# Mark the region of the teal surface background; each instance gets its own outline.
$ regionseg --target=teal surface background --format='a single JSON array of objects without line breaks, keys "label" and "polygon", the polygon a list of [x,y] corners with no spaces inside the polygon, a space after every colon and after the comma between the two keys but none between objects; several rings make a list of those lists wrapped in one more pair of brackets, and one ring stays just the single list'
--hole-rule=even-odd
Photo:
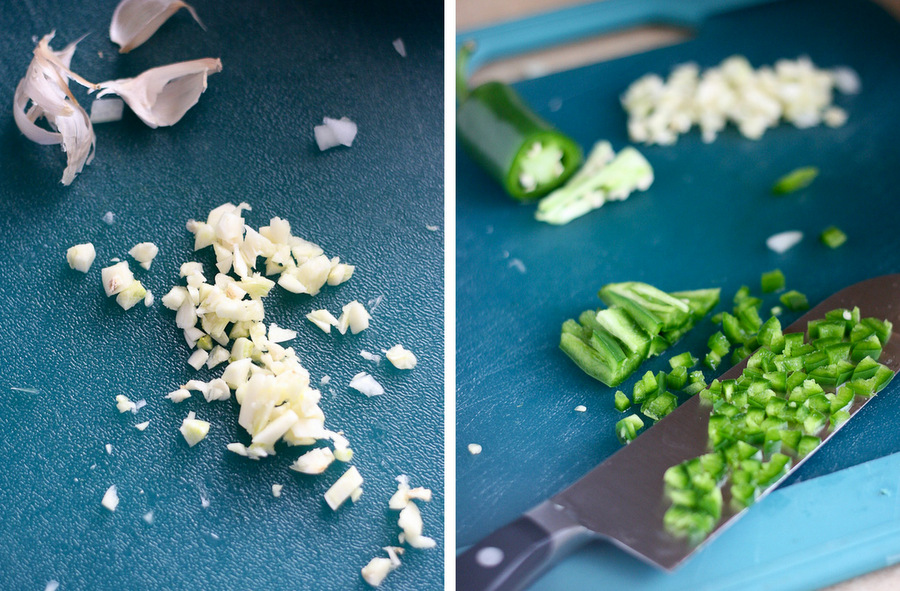
[{"label": "teal surface background", "polygon": [[[386,545],[397,544],[397,513],[386,508],[398,473],[435,492],[434,501],[421,507],[426,533],[438,539],[437,550],[406,552],[402,567],[387,578],[384,589],[437,589],[443,585],[443,17],[441,3],[336,1],[193,3],[208,29],[206,33],[182,10],[145,44],[127,55],[118,55],[107,33],[115,1],[95,3],[11,2],[0,13],[0,100],[6,107],[0,124],[0,589],[40,590],[53,578],[63,590],[216,589],[367,589],[359,570]],[[185,363],[189,352],[173,317],[158,301],[178,279],[179,264],[200,259],[212,278],[212,252],[192,253],[193,240],[183,223],[227,201],[251,203],[246,222],[257,229],[275,215],[290,220],[294,232],[358,267],[351,281],[311,298],[276,290],[265,300],[267,321],[299,331],[293,345],[316,385],[326,373],[332,381],[322,389],[326,426],[345,431],[356,453],[353,461],[365,479],[362,499],[333,513],[321,496],[343,471],[338,464],[317,478],[287,470],[304,448],[277,447],[278,456],[255,463],[224,450],[228,442],[249,440],[238,424],[235,400],[208,404],[197,396],[176,406],[162,396],[194,376],[210,380],[218,370],[196,372]],[[97,125],[97,156],[69,188],[58,184],[66,161],[58,146],[38,146],[23,138],[10,113],[14,88],[27,69],[35,39],[56,29],[55,49],[89,32],[75,54],[71,67],[93,82],[134,75],[150,67],[201,57],[221,57],[224,67],[192,110],[175,127],[150,130],[127,110],[122,122]],[[148,272],[130,265],[157,297],[155,306],[124,311],[102,293],[99,270],[143,240],[158,243],[161,252]],[[326,335],[304,318],[316,307],[336,312],[354,298],[366,304],[381,296],[369,330],[357,335]],[[354,147],[318,152],[312,131],[324,116],[348,116],[360,126]],[[406,373],[362,359],[360,349],[378,352],[401,342],[419,356],[419,367]],[[190,410],[213,424],[208,439],[189,449],[176,429]],[[87,276],[69,269],[64,256],[69,245],[93,241],[98,257]],[[346,388],[352,375],[365,369],[385,386],[385,395],[371,399]],[[148,403],[137,415],[118,413],[113,402],[118,393]],[[113,514],[99,503],[110,484],[117,484],[121,503]],[[400,57],[391,42],[402,37],[409,57]],[[271,496],[272,483],[285,485],[281,499]],[[117,216],[111,226],[101,220],[108,210]],[[139,433],[132,425],[148,420],[151,426]],[[154,524],[141,520],[152,509]]]},{"label": "teal surface background", "polygon": [[[779,267],[786,275],[788,288],[805,292],[813,304],[860,280],[900,270],[896,229],[900,216],[897,200],[900,122],[895,101],[900,84],[900,24],[871,3],[835,0],[774,2],[739,9],[740,1],[713,9],[714,3],[657,3],[609,1],[472,33],[491,59],[586,35],[591,26],[602,31],[643,23],[671,22],[692,27],[693,38],[685,43],[518,83],[515,87],[536,111],[587,148],[605,138],[618,150],[629,143],[619,96],[633,80],[648,72],[666,75],[678,64],[693,60],[706,68],[733,54],[743,54],[756,66],[807,54],[819,67],[850,66],[861,75],[862,94],[835,98],[850,114],[845,127],[799,130],[787,124],[769,131],[758,141],[746,140],[731,127],[712,144],[703,144],[696,130],[680,137],[675,147],[638,146],[657,172],[654,186],[622,203],[611,203],[561,228],[534,221],[534,204],[516,204],[459,149],[457,189],[457,545],[465,547],[570,484],[619,448],[612,427],[621,416],[612,407],[612,391],[579,371],[557,348],[561,322],[600,304],[595,292],[606,282],[641,280],[670,291],[721,286],[725,310],[738,287],[747,284],[759,295],[759,274]],[[837,561],[839,529],[797,530],[789,513],[778,513],[768,498],[749,513],[769,517],[770,539],[744,535],[731,545],[749,554],[743,566],[763,572],[797,564],[796,555],[786,551],[803,539],[822,543],[832,554],[819,554],[779,588],[777,575],[759,581],[759,588],[810,589],[883,565],[897,553],[885,544],[860,544]],[[900,451],[900,437],[890,421],[900,412],[899,385],[891,385],[787,481],[786,487]],[[697,585],[698,578],[672,579],[667,587],[644,565],[607,546],[597,545],[561,565],[535,588],[554,589],[562,582],[590,581],[588,588],[686,588]],[[819,166],[821,175],[808,189],[781,198],[769,193],[776,179],[799,166]],[[707,320],[671,349],[671,354],[706,351],[705,342],[717,328]],[[765,248],[766,237],[785,230],[801,230],[806,239],[781,256]],[[704,563],[708,589],[727,588],[714,575],[734,571],[740,566],[726,553]],[[835,251],[818,242],[819,232],[833,223],[848,233],[848,243]],[[896,498],[877,514],[886,527],[896,527]],[[865,477],[858,471],[839,486],[862,493]],[[742,532],[740,523],[708,548],[709,552]],[[668,368],[666,355],[642,366],[641,371]],[[848,522],[861,515],[863,505],[842,507]],[[484,452],[473,457],[465,446],[480,443]],[[541,30],[538,42],[515,35]],[[777,296],[765,296],[764,310],[777,303]],[[639,373],[620,387],[628,393]],[[816,568],[828,576],[812,578]],[[798,316],[785,313],[785,324]]]}]

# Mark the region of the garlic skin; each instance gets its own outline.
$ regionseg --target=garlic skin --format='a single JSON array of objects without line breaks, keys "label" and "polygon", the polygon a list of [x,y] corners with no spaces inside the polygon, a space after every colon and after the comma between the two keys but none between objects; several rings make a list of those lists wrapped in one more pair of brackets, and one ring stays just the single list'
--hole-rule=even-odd
[{"label": "garlic skin", "polygon": [[171,126],[178,122],[190,108],[197,103],[201,94],[207,89],[207,74],[220,72],[222,68],[221,60],[216,58],[204,58],[196,60],[175,63],[148,70],[136,77],[102,82],[96,86],[101,89],[97,99],[112,93],[120,96],[138,117],[151,128]]},{"label": "garlic skin", "polygon": [[[96,139],[89,116],[73,96],[68,86],[68,79],[73,80],[92,90],[97,86],[87,81],[70,70],[69,66],[80,38],[57,53],[49,45],[55,33],[50,33],[42,38],[34,50],[34,57],[24,77],[19,81],[14,95],[13,108],[14,118],[18,128],[28,139],[42,145],[53,145],[60,144],[67,157],[67,163],[61,182],[65,185],[71,184],[75,177],[93,158]],[[42,116],[55,131],[46,130],[34,122]]]},{"label": "garlic skin", "polygon": [[193,7],[179,0],[174,1],[166,0],[122,0],[115,9],[112,19],[109,33],[111,41],[120,46],[119,53],[127,53],[147,41],[168,19],[182,8],[186,8],[194,19],[204,30],[206,29]]}]

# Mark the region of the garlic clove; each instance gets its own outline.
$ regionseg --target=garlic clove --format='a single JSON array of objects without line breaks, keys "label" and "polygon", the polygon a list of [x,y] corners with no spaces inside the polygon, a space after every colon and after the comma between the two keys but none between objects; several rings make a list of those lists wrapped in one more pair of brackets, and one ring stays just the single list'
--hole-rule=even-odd
[{"label": "garlic clove", "polygon": [[193,7],[180,0],[122,0],[116,8],[113,15],[109,32],[111,40],[120,46],[119,53],[126,53],[146,42],[168,19],[182,8],[186,8],[197,23],[205,30],[204,26]]},{"label": "garlic clove", "polygon": [[113,93],[121,97],[141,120],[152,128],[171,126],[178,122],[190,108],[197,103],[201,94],[207,89],[207,74],[220,72],[222,68],[221,60],[213,57],[176,63],[148,70],[134,78],[115,80],[100,83],[98,87],[102,89],[97,98]]}]

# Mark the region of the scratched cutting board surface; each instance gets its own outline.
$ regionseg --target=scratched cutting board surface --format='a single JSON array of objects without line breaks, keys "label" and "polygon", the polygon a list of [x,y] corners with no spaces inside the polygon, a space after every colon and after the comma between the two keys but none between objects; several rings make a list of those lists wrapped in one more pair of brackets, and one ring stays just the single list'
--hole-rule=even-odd
[{"label": "scratched cutting board surface", "polygon": [[[703,144],[696,129],[670,147],[639,147],[654,167],[657,179],[649,190],[605,207],[560,228],[534,221],[534,205],[515,203],[460,150],[457,155],[457,543],[464,548],[570,484],[619,448],[612,425],[622,416],[612,408],[612,390],[582,373],[557,348],[561,322],[601,303],[595,293],[605,282],[645,281],[667,291],[722,287],[722,309],[730,309],[735,290],[746,284],[758,295],[760,273],[779,267],[786,275],[788,288],[805,292],[813,304],[856,281],[900,270],[897,197],[900,180],[896,92],[900,87],[900,25],[880,8],[866,2],[774,2],[706,15],[714,3],[631,3],[611,1],[475,33],[489,59],[566,40],[566,31],[583,33],[589,22],[604,30],[650,22],[672,22],[692,28],[693,38],[682,44],[516,83],[528,104],[587,149],[598,139],[608,139],[617,151],[629,143],[618,97],[639,76],[651,72],[666,76],[675,65],[693,60],[706,68],[733,54],[743,54],[756,66],[808,54],[819,67],[850,66],[860,74],[863,89],[860,95],[835,98],[850,114],[845,127],[801,130],[785,124],[750,142],[730,127],[713,144]],[[719,539],[738,536],[731,548],[745,548],[752,554],[738,565],[736,554],[719,553],[720,561],[705,560],[705,575],[681,578],[682,587],[608,545],[594,545],[548,574],[535,588],[552,589],[582,581],[589,588],[688,588],[706,582],[709,589],[727,588],[710,581],[738,566],[764,573],[763,561],[801,569],[796,577],[761,576],[758,588],[804,589],[833,582],[888,563],[897,550],[861,539],[851,558],[835,559],[839,537],[853,536],[840,528],[788,531],[793,518],[767,499],[750,512],[765,522],[771,537],[741,537],[741,523]],[[900,413],[900,385],[892,383],[785,484],[819,499],[826,489],[801,489],[832,473],[900,451],[900,434],[889,421]],[[818,165],[822,174],[808,189],[781,198],[770,194],[773,181],[796,167]],[[669,351],[701,353],[716,327],[707,319]],[[766,237],[785,230],[802,230],[806,238],[781,256],[765,248]],[[803,564],[787,549],[802,536],[815,538],[825,550]],[[840,249],[828,250],[817,237],[828,225],[838,225],[850,238]],[[628,392],[642,371],[668,369],[668,353],[642,366],[639,373],[619,387]],[[895,498],[878,514],[897,531]],[[822,506],[850,522],[862,508]],[[865,470],[841,480],[841,488],[863,487]],[[530,46],[520,33],[525,29],[540,38]],[[467,453],[469,442],[483,445],[480,456]],[[777,303],[777,295],[764,297],[764,311]],[[798,316],[787,312],[782,319],[787,325]],[[755,552],[774,543],[774,552]],[[825,576],[811,577],[826,564]],[[708,380],[722,372],[705,371]]]},{"label": "scratched cutting board surface", "polygon": [[[359,570],[386,545],[397,545],[397,513],[386,508],[400,473],[435,491],[434,501],[421,507],[426,533],[439,541],[437,550],[406,552],[402,568],[387,578],[385,589],[439,588],[443,583],[443,63],[442,10],[439,3],[338,1],[193,3],[207,28],[205,32],[182,10],[145,44],[127,55],[118,55],[106,32],[116,2],[60,3],[39,1],[6,4],[0,16],[0,96],[7,109],[0,121],[0,414],[0,589],[41,590],[52,579],[64,590],[175,589],[366,589]],[[196,258],[213,277],[211,252],[194,253],[184,223],[227,201],[253,205],[245,220],[256,229],[275,215],[290,221],[293,231],[358,268],[351,281],[312,297],[276,290],[265,300],[267,321],[299,331],[292,343],[315,386],[327,374],[332,381],[321,389],[327,428],[344,430],[351,442],[365,491],[360,500],[332,513],[321,496],[345,469],[339,463],[316,478],[287,469],[305,449],[278,445],[276,456],[255,463],[225,450],[226,443],[249,440],[237,423],[236,401],[206,403],[198,394],[177,406],[162,397],[194,376],[212,380],[222,369],[196,372],[185,364],[189,351],[171,313],[158,301],[178,279],[179,264]],[[221,57],[223,65],[196,106],[175,127],[152,130],[127,111],[122,122],[97,125],[96,158],[68,188],[59,184],[65,158],[58,146],[33,145],[18,132],[9,109],[17,81],[26,71],[35,39],[56,29],[55,49],[89,32],[74,55],[71,67],[92,82],[134,75],[150,67],[201,57]],[[156,296],[156,305],[123,311],[101,289],[100,269],[141,241],[155,241],[161,251],[148,272],[131,263],[136,275]],[[336,312],[354,298],[374,310],[370,329],[357,335],[324,334],[304,318],[316,307]],[[355,145],[319,153],[312,130],[325,117],[348,116],[360,125]],[[360,350],[378,353],[400,342],[416,353],[420,365],[408,373],[362,359]],[[176,430],[190,410],[212,424],[208,438],[190,449]],[[67,268],[67,247],[90,240],[98,257],[87,276]],[[384,396],[368,398],[347,388],[352,375],[369,371],[385,388]],[[116,394],[148,402],[136,415],[115,411]],[[113,483],[122,499],[114,514],[101,507],[99,500]],[[391,43],[402,37],[409,57],[401,57]],[[275,482],[285,486],[280,499],[271,494]],[[116,214],[111,226],[101,219],[107,211]],[[133,425],[150,420],[143,433]],[[152,526],[141,518],[152,510]]]}]

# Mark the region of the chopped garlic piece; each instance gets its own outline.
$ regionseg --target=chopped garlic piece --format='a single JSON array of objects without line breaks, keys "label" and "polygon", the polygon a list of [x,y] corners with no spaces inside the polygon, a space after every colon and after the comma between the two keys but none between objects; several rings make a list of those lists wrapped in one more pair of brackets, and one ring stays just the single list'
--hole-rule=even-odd
[{"label": "chopped garlic piece", "polygon": [[574,410],[577,412],[586,412],[587,408],[583,405],[577,405]]},{"label": "chopped garlic piece", "polygon": [[142,516],[143,520],[149,525],[153,525],[152,524],[154,520],[154,512],[151,510],[146,513]]},{"label": "chopped garlic piece", "polygon": [[154,296],[153,294],[150,290],[146,290],[146,293],[143,300],[145,307],[149,307],[153,305],[154,301]]},{"label": "chopped garlic piece", "polygon": [[342,263],[339,263],[334,265],[328,275],[327,281],[328,285],[334,286],[345,282],[351,278],[355,270],[355,266]]},{"label": "chopped garlic piece", "polygon": [[803,233],[799,231],[786,231],[771,236],[765,241],[768,248],[779,254],[782,254],[803,240]]},{"label": "chopped garlic piece", "polygon": [[843,126],[846,122],[848,118],[848,115],[846,111],[838,107],[832,107],[827,109],[823,112],[822,119],[827,126],[834,128]]},{"label": "chopped garlic piece", "polygon": [[72,269],[87,273],[95,259],[96,254],[95,249],[92,243],[86,243],[73,246],[68,249],[66,254],[67,262]]},{"label": "chopped garlic piece", "polygon": [[198,349],[190,356],[187,362],[190,365],[196,370],[198,370],[203,367],[209,357],[209,353],[206,350]]},{"label": "chopped garlic piece", "polygon": [[59,587],[59,582],[55,580],[52,580],[48,581],[45,587],[44,591],[57,591]]},{"label": "chopped garlic piece", "polygon": [[153,260],[158,255],[158,248],[153,242],[144,242],[136,245],[127,253],[138,261],[143,268],[149,270]]},{"label": "chopped garlic piece", "polygon": [[179,271],[181,277],[189,277],[193,275],[203,275],[203,268],[201,263],[193,261],[189,261],[191,262],[186,262],[181,265]]},{"label": "chopped garlic piece", "polygon": [[362,576],[365,582],[374,587],[379,587],[388,574],[396,568],[389,558],[379,557],[374,557],[370,561],[361,571]]},{"label": "chopped garlic piece", "polygon": [[135,281],[132,273],[130,270],[127,262],[123,261],[109,267],[102,269],[101,274],[102,282],[107,296],[117,295],[126,289]]},{"label": "chopped garlic piece", "polygon": [[192,447],[204,439],[208,434],[210,423],[195,418],[195,414],[192,410],[183,422],[179,430],[190,447]]},{"label": "chopped garlic piece", "polygon": [[373,362],[377,364],[381,361],[381,356],[370,352],[365,350],[360,350],[360,356],[369,361]]},{"label": "chopped garlic piece", "polygon": [[349,385],[352,388],[370,397],[384,394],[384,389],[372,376],[365,372],[360,372],[353,377]]},{"label": "chopped garlic piece", "polygon": [[283,485],[279,484],[273,484],[272,487],[272,492],[273,496],[277,498],[281,496]]},{"label": "chopped garlic piece", "polygon": [[270,446],[274,445],[284,434],[288,432],[299,419],[298,415],[293,410],[289,410],[278,418],[272,421],[256,434],[252,439],[252,443]]},{"label": "chopped garlic piece", "polygon": [[353,457],[353,451],[348,447],[336,447],[334,451],[334,459],[346,463],[351,461]]},{"label": "chopped garlic piece", "polygon": [[346,117],[339,119],[334,119],[325,117],[322,125],[314,127],[314,133],[317,144],[321,152],[340,145],[351,146],[354,139],[357,133],[357,125]]},{"label": "chopped garlic piece", "polygon": [[802,128],[812,127],[825,120],[826,124],[834,124],[839,120],[835,114],[827,115],[833,100],[833,88],[849,94],[860,89],[858,75],[848,68],[838,68],[830,71],[819,69],[806,56],[793,60],[779,60],[773,65],[754,69],[744,56],[730,56],[717,66],[701,71],[696,63],[684,64],[674,69],[666,81],[654,73],[644,76],[629,86],[621,100],[629,118],[627,126],[631,141],[665,145],[676,143],[678,136],[698,124],[703,142],[713,142],[721,130],[731,121],[746,138],[759,139],[767,129],[777,126],[783,120]]},{"label": "chopped garlic piece", "polygon": [[100,100],[94,100],[91,105],[90,120],[92,124],[98,124],[118,121],[122,119],[124,108],[124,102],[120,99],[102,99]]},{"label": "chopped garlic piece", "polygon": [[407,55],[406,51],[405,44],[402,38],[396,38],[392,43],[395,49],[400,56],[405,58]]},{"label": "chopped garlic piece", "polygon": [[325,493],[324,498],[331,509],[336,511],[362,484],[363,480],[355,466],[351,466]]},{"label": "chopped garlic piece", "polygon": [[372,586],[379,586],[383,581],[386,575],[400,566],[401,564],[399,557],[405,550],[401,547],[389,547],[382,548],[388,553],[388,558],[373,558],[362,570],[363,579]]},{"label": "chopped garlic piece", "polygon": [[187,389],[180,388],[170,393],[165,396],[165,397],[171,400],[175,403],[179,403],[192,396]]},{"label": "chopped garlic piece", "polygon": [[357,487],[359,488],[354,489],[350,495],[350,500],[355,503],[359,500],[363,493],[363,489],[361,487]]},{"label": "chopped garlic piece", "polygon": [[424,549],[432,548],[437,544],[434,539],[422,535],[423,525],[420,511],[418,507],[415,503],[408,503],[400,512],[398,520],[398,524],[403,531],[400,535],[400,541],[406,543],[415,548]]},{"label": "chopped garlic piece", "polygon": [[116,402],[116,406],[120,413],[129,412],[129,411],[136,412],[136,407],[135,403],[123,395],[117,395],[115,398]]},{"label": "chopped garlic piece", "polygon": [[206,386],[206,390],[202,390],[204,397],[207,402],[220,401],[228,400],[231,396],[231,391],[226,381],[221,378],[211,380]]},{"label": "chopped garlic piece", "polygon": [[264,446],[253,444],[249,446],[245,446],[239,443],[230,443],[225,447],[230,451],[237,454],[254,460],[258,460],[271,454],[268,451],[264,449]]},{"label": "chopped garlic piece", "polygon": [[120,46],[119,53],[126,53],[146,42],[168,19],[182,8],[186,8],[197,23],[206,30],[193,7],[180,0],[123,0],[116,6],[109,29],[110,40]]},{"label": "chopped garlic piece", "polygon": [[338,321],[337,327],[341,334],[345,334],[348,326],[352,334],[356,334],[368,328],[371,317],[362,304],[355,300],[349,303],[342,308],[342,314]]},{"label": "chopped garlic piece", "polygon": [[421,500],[425,502],[430,502],[432,498],[432,490],[421,487],[411,489],[409,485],[409,478],[405,475],[401,475],[396,478],[398,482],[398,488],[389,501],[389,508],[395,510],[401,510],[409,504],[412,499]]},{"label": "chopped garlic piece", "polygon": [[144,421],[146,422],[139,423],[135,425],[135,428],[141,431],[143,431],[149,426],[150,422],[151,421]]},{"label": "chopped garlic piece", "polygon": [[413,353],[405,348],[401,345],[397,344],[387,351],[386,354],[387,359],[398,369],[407,370],[413,369],[417,363],[417,359]]},{"label": "chopped garlic piece", "polygon": [[331,449],[323,447],[311,450],[300,456],[290,467],[293,470],[307,474],[322,474],[327,468],[335,459]]},{"label": "chopped garlic piece", "polygon": [[184,389],[194,391],[199,391],[205,394],[209,388],[209,384],[199,380],[189,380],[183,387]]},{"label": "chopped garlic piece", "polygon": [[312,322],[322,330],[327,333],[330,333],[331,327],[334,326],[338,326],[339,322],[331,313],[323,309],[315,310],[306,315],[306,318]]},{"label": "chopped garlic piece", "polygon": [[101,502],[102,506],[109,510],[109,511],[114,512],[119,504],[119,498],[117,493],[117,489],[116,485],[111,485],[107,490],[104,495]]},{"label": "chopped garlic piece", "polygon": [[474,443],[470,443],[468,446],[468,450],[471,455],[477,455],[481,453],[482,451],[482,447],[480,444]]},{"label": "chopped garlic piece", "polygon": [[145,289],[140,281],[135,280],[119,293],[116,298],[116,301],[123,309],[128,310],[135,306],[138,303],[143,301],[148,291]]},{"label": "chopped garlic piece", "polygon": [[206,364],[207,368],[211,369],[228,360],[230,355],[229,351],[223,347],[216,345],[209,354]]},{"label": "chopped garlic piece", "polygon": [[322,122],[332,131],[335,138],[340,144],[348,147],[352,146],[353,141],[357,135],[358,125],[346,117],[341,117],[340,119],[336,119],[325,117]]},{"label": "chopped garlic piece", "polygon": [[400,547],[393,546],[389,546],[383,548],[387,553],[393,565],[400,566],[400,561],[399,557],[405,552],[404,548]]},{"label": "chopped garlic piece", "polygon": [[273,323],[271,323],[268,330],[268,341],[275,343],[279,343],[294,339],[297,335],[296,331],[282,328]]},{"label": "chopped garlic piece", "polygon": [[111,444],[107,443],[105,446],[106,453],[109,455],[111,455],[113,450],[113,446]]},{"label": "chopped garlic piece", "polygon": [[190,299],[189,293],[185,287],[175,286],[167,293],[162,298],[162,303],[167,309],[175,311],[179,310],[184,303]]}]

